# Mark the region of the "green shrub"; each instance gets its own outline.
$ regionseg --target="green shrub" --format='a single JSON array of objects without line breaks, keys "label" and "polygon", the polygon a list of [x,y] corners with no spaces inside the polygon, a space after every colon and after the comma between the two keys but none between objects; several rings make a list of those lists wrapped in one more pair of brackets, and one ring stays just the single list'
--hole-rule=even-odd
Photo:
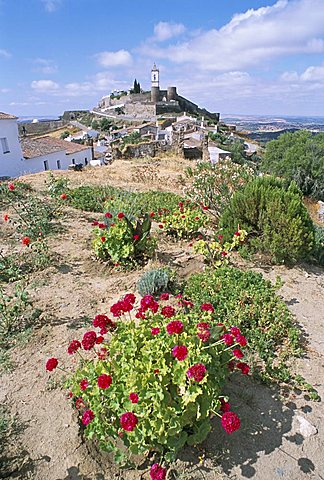
[{"label": "green shrub", "polygon": [[186,201],[187,202],[180,202],[177,209],[172,211],[165,209],[158,219],[162,222],[160,226],[167,234],[172,235],[178,238],[192,238],[198,235],[199,231],[204,227],[207,227],[209,219],[204,211],[198,207]]},{"label": "green shrub", "polygon": [[170,271],[165,268],[157,268],[159,269],[154,269],[144,272],[137,284],[138,291],[141,296],[147,295],[151,295],[156,296],[168,291],[170,287],[171,279]]},{"label": "green shrub", "polygon": [[86,211],[99,212],[104,212],[104,205],[108,198],[113,197],[117,193],[121,192],[121,189],[116,188],[111,186],[82,186],[69,191],[69,198],[71,205],[75,208]]},{"label": "green shrub", "polygon": [[272,261],[277,263],[288,262],[295,262],[308,258],[313,248],[314,238],[313,223],[303,203],[301,193],[294,182],[290,183],[271,177],[262,177],[254,180],[246,185],[243,190],[234,194],[220,220],[220,225],[224,230],[224,235],[227,239],[238,226],[248,232],[249,238],[249,243],[254,251],[259,251],[270,256]]},{"label": "green shrub", "polygon": [[286,305],[276,292],[280,286],[278,282],[274,287],[270,281],[264,280],[261,274],[250,271],[245,272],[235,268],[221,267],[215,270],[210,269],[203,273],[193,275],[188,281],[184,291],[185,297],[198,304],[206,302],[212,303],[217,314],[218,321],[227,325],[237,325],[248,339],[248,348],[254,368],[263,371],[263,375],[280,379],[288,379],[282,377],[288,375],[283,361],[291,355],[296,355],[300,353],[299,332]]},{"label": "green shrub", "polygon": [[62,176],[56,177],[52,174],[54,173],[49,173],[48,176],[47,181],[46,179],[47,188],[51,196],[55,198],[56,197],[60,195],[69,191],[69,180],[65,177],[60,177]]},{"label": "green shrub", "polygon": [[324,227],[319,227],[321,226],[314,225],[315,233],[314,247],[313,252],[313,256],[315,260],[318,264],[323,266],[324,264]]},{"label": "green shrub", "polygon": [[[232,353],[223,339],[223,327],[217,325],[217,320],[209,305],[195,313],[181,306],[176,309],[168,305],[161,305],[150,296],[141,298],[140,306],[133,318],[127,313],[133,310],[136,299],[134,295],[128,294],[109,309],[115,318],[115,323],[104,315],[97,315],[92,323],[94,327],[100,329],[100,336],[111,332],[108,338],[98,340],[95,331],[85,333],[81,342],[74,340],[67,349],[70,354],[82,351],[83,361],[70,380],[66,382],[85,428],[85,435],[90,438],[96,438],[104,450],[114,452],[116,461],[124,461],[125,449],[121,450],[122,442],[128,454],[147,454],[153,451],[157,452],[167,461],[172,461],[178,452],[185,444],[194,445],[201,443],[207,436],[212,426],[210,419],[215,415],[222,417],[222,426],[228,434],[239,428],[240,422],[235,413],[229,411],[229,404],[223,399],[222,390],[229,373],[228,363],[242,353],[240,349],[235,350],[242,338],[234,341]],[[58,359],[52,358],[45,363],[50,372],[58,366]],[[242,362],[236,367],[246,374],[250,368]]]}]

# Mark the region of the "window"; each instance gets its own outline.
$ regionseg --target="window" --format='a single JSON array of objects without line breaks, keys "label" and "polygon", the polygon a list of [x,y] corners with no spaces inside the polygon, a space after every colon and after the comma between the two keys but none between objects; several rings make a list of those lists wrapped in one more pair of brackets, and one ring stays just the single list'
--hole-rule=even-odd
[{"label": "window", "polygon": [[48,161],[46,160],[42,163],[44,163],[44,169],[45,171],[49,170],[49,168]]},{"label": "window", "polygon": [[72,159],[72,164],[75,165],[75,159]]},{"label": "window", "polygon": [[85,159],[85,165],[88,165],[88,161],[86,156]]},{"label": "window", "polygon": [[10,152],[7,138],[5,136],[4,138],[0,138],[1,146],[2,146],[2,150],[3,154],[9,153]]},{"label": "window", "polygon": [[61,169],[61,164],[60,160],[57,160],[57,169]]}]

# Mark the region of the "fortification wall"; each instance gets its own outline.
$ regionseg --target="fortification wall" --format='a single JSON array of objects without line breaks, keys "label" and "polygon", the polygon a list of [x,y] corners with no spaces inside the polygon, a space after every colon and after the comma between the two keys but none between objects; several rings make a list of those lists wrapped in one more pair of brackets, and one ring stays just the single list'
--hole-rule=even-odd
[{"label": "fortification wall", "polygon": [[63,120],[53,120],[51,121],[42,121],[34,123],[23,122],[19,122],[18,127],[19,135],[24,135],[24,133],[29,134],[41,134],[53,131],[62,128],[70,122]]},{"label": "fortification wall", "polygon": [[130,158],[152,157],[155,157],[158,153],[165,152],[171,150],[171,145],[164,145],[159,142],[153,141],[145,143],[133,145],[127,145],[122,153],[123,158],[129,159]]},{"label": "fortification wall", "polygon": [[150,118],[155,116],[156,114],[156,105],[154,104],[143,104],[139,102],[135,102],[133,103],[129,103],[125,104],[124,110],[126,115],[134,116],[136,118]]},{"label": "fortification wall", "polygon": [[161,102],[156,105],[156,112],[159,116],[159,114],[172,113],[176,113],[181,112],[181,109],[179,103],[180,102],[164,103]]}]

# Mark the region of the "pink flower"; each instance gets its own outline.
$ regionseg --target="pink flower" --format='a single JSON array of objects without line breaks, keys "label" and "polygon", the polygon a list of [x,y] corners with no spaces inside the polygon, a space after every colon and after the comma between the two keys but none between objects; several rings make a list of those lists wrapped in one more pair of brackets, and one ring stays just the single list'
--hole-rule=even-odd
[{"label": "pink flower", "polygon": [[247,375],[249,373],[250,369],[250,368],[246,363],[242,362],[238,362],[236,365],[237,368],[240,369],[242,374]]},{"label": "pink flower", "polygon": [[168,334],[181,334],[183,331],[183,323],[180,321],[171,321],[166,327]]},{"label": "pink flower", "polygon": [[205,376],[207,371],[206,366],[200,363],[197,363],[189,368],[186,373],[188,378],[193,378],[196,382],[200,382]]},{"label": "pink flower", "polygon": [[150,473],[151,480],[165,480],[166,478],[166,472],[167,472],[166,468],[161,467],[159,464],[156,463],[151,466]]},{"label": "pink flower", "polygon": [[136,426],[138,422],[138,420],[136,416],[133,412],[124,412],[126,413],[122,414],[119,420],[120,420],[121,427],[126,431],[133,431]]},{"label": "pink flower", "polygon": [[224,429],[229,435],[240,428],[240,420],[238,416],[235,413],[231,412],[225,412],[222,416],[221,420],[221,424]]},{"label": "pink flower", "polygon": [[95,416],[92,410],[86,410],[83,414],[82,418],[82,422],[85,426],[89,424],[95,417]]},{"label": "pink flower", "polygon": [[247,341],[245,336],[241,335],[237,335],[235,341],[236,339],[236,342],[240,344],[240,346],[244,347],[245,346],[247,345]]},{"label": "pink flower", "polygon": [[174,308],[173,307],[168,305],[169,306],[164,306],[161,311],[162,315],[166,318],[170,318],[174,316],[176,312]]},{"label": "pink flower", "polygon": [[97,338],[96,332],[92,331],[88,331],[90,332],[86,332],[83,337],[82,342],[81,342],[84,349],[85,350],[91,350],[94,346],[96,342],[96,338]]},{"label": "pink flower", "polygon": [[188,351],[187,347],[183,345],[181,346],[177,345],[172,348],[172,355],[179,361],[183,361],[188,355]]},{"label": "pink flower", "polygon": [[162,293],[159,298],[161,299],[159,300],[165,301],[163,300],[168,300],[169,298],[169,293]]},{"label": "pink flower", "polygon": [[156,335],[160,333],[160,328],[158,327],[152,327],[151,329],[151,333],[152,335]]},{"label": "pink flower", "polygon": [[229,346],[233,345],[234,341],[233,336],[229,334],[225,334],[221,337],[224,342],[227,346]]},{"label": "pink flower", "polygon": [[84,391],[85,390],[88,388],[89,384],[88,380],[86,379],[84,379],[80,381],[79,386],[80,384],[80,389]]},{"label": "pink flower", "polygon": [[98,386],[102,389],[106,389],[109,388],[112,383],[112,378],[110,375],[104,374],[102,374],[98,377],[97,382]]},{"label": "pink flower", "polygon": [[242,351],[241,350],[237,348],[238,349],[233,349],[233,355],[239,359],[243,358],[244,355]]},{"label": "pink flower", "polygon": [[133,392],[131,392],[129,396],[130,401],[134,404],[138,403],[139,399],[139,397],[137,393]]},{"label": "pink flower", "polygon": [[77,352],[78,349],[81,348],[81,343],[77,340],[73,340],[70,344],[67,351],[68,351],[68,354],[71,355]]},{"label": "pink flower", "polygon": [[58,365],[58,360],[55,358],[52,358],[48,359],[45,366],[47,371],[53,371]]}]

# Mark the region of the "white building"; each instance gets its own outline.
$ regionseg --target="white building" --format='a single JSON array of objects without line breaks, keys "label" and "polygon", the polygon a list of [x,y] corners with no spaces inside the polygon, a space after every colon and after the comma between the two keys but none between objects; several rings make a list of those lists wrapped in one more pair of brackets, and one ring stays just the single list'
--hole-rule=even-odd
[{"label": "white building", "polygon": [[216,164],[217,163],[221,160],[227,158],[231,158],[231,152],[218,148],[217,146],[209,145],[208,148],[209,155],[210,161],[212,164]]},{"label": "white building", "polygon": [[0,112],[0,177],[14,177],[20,174],[23,164],[23,156],[21,147],[18,136],[17,118],[16,116]]}]

